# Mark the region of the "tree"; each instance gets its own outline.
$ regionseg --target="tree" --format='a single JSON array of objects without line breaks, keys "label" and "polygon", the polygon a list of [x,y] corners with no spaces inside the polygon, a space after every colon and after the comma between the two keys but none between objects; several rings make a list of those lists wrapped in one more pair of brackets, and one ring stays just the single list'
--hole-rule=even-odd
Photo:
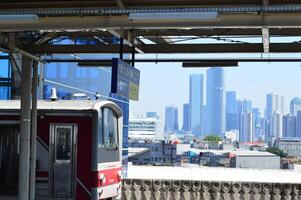
[{"label": "tree", "polygon": [[216,142],[223,140],[217,135],[207,135],[204,139],[205,141]]},{"label": "tree", "polygon": [[286,153],[282,150],[277,147],[270,147],[266,149],[266,151],[277,155],[278,156],[282,157],[281,158],[289,156],[286,154],[288,153]]}]

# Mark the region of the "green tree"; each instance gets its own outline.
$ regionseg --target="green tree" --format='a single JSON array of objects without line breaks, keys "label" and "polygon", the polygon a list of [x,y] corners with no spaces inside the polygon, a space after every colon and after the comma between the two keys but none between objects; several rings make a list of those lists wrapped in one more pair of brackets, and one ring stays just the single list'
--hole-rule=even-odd
[{"label": "green tree", "polygon": [[217,142],[223,140],[217,135],[208,135],[203,139],[206,141],[211,141],[214,142],[212,141]]},{"label": "green tree", "polygon": [[270,147],[266,149],[266,151],[277,155],[278,156],[282,157],[281,158],[289,156],[286,154],[288,153],[286,153],[282,150],[277,147]]}]

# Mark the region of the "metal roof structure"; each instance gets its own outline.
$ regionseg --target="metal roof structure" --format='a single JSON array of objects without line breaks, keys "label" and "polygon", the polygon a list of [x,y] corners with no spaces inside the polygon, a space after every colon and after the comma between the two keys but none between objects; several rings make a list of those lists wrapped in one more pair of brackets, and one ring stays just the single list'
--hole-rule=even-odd
[{"label": "metal roof structure", "polygon": [[[299,40],[291,41],[283,40],[283,37],[301,37],[301,0],[295,0],[286,1],[280,0],[224,0],[220,1],[214,0],[167,0],[163,1],[155,0],[108,0],[98,1],[94,0],[82,1],[73,0],[69,1],[57,0],[53,1],[39,0],[24,1],[18,0],[5,0],[1,2],[0,15],[0,47],[9,51],[23,50],[34,55],[49,55],[57,53],[64,54],[89,53],[136,53],[143,54],[208,53],[289,53],[301,51],[301,45]],[[122,38],[124,42],[123,48],[111,41],[113,37]],[[68,38],[74,41],[74,44],[56,44],[63,38]],[[93,45],[75,43],[80,40],[92,41]],[[255,42],[249,42],[248,39],[255,39]],[[273,42],[270,38],[276,38]]]},{"label": "metal roof structure", "polygon": [[[38,100],[37,103],[37,109],[40,110],[69,110],[74,111],[95,110],[99,110],[100,107],[107,105],[115,104],[110,101],[105,101],[85,100],[58,100],[54,101],[48,100]],[[0,100],[0,112],[4,110],[20,110],[20,101],[18,100]],[[120,110],[118,114],[122,115]]]}]

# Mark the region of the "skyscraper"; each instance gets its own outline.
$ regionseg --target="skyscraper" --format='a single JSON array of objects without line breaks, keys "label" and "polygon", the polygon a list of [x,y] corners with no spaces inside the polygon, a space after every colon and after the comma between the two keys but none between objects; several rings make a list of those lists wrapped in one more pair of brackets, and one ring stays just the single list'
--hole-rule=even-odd
[{"label": "skyscraper", "polygon": [[190,77],[189,97],[189,101],[190,121],[190,127],[189,127],[193,135],[198,136],[203,136],[203,120],[202,116],[203,108],[203,96],[204,92],[203,79],[203,75],[201,74],[191,74]]},{"label": "skyscraper", "polygon": [[290,113],[283,116],[283,137],[296,137],[296,116],[294,116]]},{"label": "skyscraper", "polygon": [[216,68],[211,68],[207,70],[207,93],[206,100],[207,112],[206,116],[207,118],[206,123],[208,123],[207,134],[214,134],[218,135],[223,138],[224,134],[225,126],[225,111],[224,90],[224,73],[223,68],[214,67]]},{"label": "skyscraper", "polygon": [[171,132],[175,132],[179,130],[178,121],[178,110],[177,108],[172,106],[169,106],[165,108],[165,121],[164,132],[167,133]]},{"label": "skyscraper", "polygon": [[301,111],[299,111],[297,112],[296,123],[296,137],[301,138]]},{"label": "skyscraper", "polygon": [[257,141],[260,137],[262,133],[261,120],[260,116],[260,112],[258,108],[253,108],[252,111],[252,117],[253,133],[253,141]]},{"label": "skyscraper", "polygon": [[266,97],[266,119],[269,120],[271,119],[274,109],[275,111],[273,100],[273,94],[271,93],[272,94],[267,94]]},{"label": "skyscraper", "polygon": [[240,126],[241,128],[239,132],[239,141],[242,142],[249,142],[253,141],[253,132],[252,117],[252,113],[250,113],[244,112],[246,113],[242,113],[241,118],[241,124]]},{"label": "skyscraper", "polygon": [[189,103],[185,103],[184,105],[183,103],[183,123],[182,130],[185,131],[190,131],[190,126],[189,128],[190,122],[190,114],[189,107]]},{"label": "skyscraper", "polygon": [[[266,119],[268,128],[266,134],[267,137],[266,138],[268,143],[273,144],[271,143],[272,141],[270,140],[276,137],[279,137],[279,133],[281,138],[282,134],[282,115],[284,112],[284,97],[276,94],[271,93],[266,95]],[[281,121],[279,118],[280,115]],[[278,123],[280,124],[275,124]]]},{"label": "skyscraper", "polygon": [[295,116],[297,116],[297,112],[300,111],[301,111],[301,99],[297,97],[296,97],[292,99],[290,103],[290,113]]},{"label": "skyscraper", "polygon": [[271,139],[270,142],[272,142],[273,145],[274,139],[278,139],[278,138],[282,137],[282,114],[280,112],[276,111],[275,111],[272,116],[271,125],[271,136],[270,134]]},{"label": "skyscraper", "polygon": [[149,118],[157,118],[157,114],[158,113],[154,112],[150,111],[152,112],[146,112],[146,117]]},{"label": "skyscraper", "polygon": [[252,101],[244,99],[242,103],[243,108],[242,109],[244,113],[248,113],[252,112]]},{"label": "skyscraper", "polygon": [[238,122],[238,113],[236,97],[236,92],[234,91],[227,91],[226,94],[226,130],[228,131],[233,130],[237,130],[239,129]]}]

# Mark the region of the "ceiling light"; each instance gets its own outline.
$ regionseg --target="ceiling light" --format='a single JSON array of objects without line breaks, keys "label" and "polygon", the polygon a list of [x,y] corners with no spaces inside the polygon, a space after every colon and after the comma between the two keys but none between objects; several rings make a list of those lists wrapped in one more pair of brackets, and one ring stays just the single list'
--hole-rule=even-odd
[{"label": "ceiling light", "polygon": [[39,18],[38,15],[32,14],[27,14],[21,15],[15,14],[17,15],[0,15],[0,23],[8,23],[6,24],[13,23],[24,23],[29,22],[27,23],[34,22],[38,22]]},{"label": "ceiling light", "polygon": [[218,16],[218,13],[216,12],[171,12],[165,13],[167,12],[155,12],[153,13],[130,13],[128,18],[131,20],[196,20],[200,21],[201,20],[208,21],[217,20]]},{"label": "ceiling light", "polygon": [[238,61],[205,61],[203,62],[184,62],[182,63],[182,67],[186,68],[191,67],[197,67],[195,68],[200,67],[238,67]]}]

